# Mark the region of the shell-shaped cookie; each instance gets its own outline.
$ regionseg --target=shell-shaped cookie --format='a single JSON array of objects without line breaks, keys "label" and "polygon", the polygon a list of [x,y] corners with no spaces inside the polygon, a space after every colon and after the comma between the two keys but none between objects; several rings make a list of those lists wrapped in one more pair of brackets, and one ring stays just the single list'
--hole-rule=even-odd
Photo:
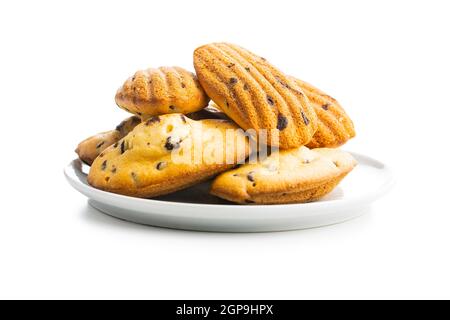
[{"label": "shell-shaped cookie", "polygon": [[190,186],[203,181],[219,173],[227,170],[239,163],[243,163],[249,152],[248,138],[244,134],[234,123],[225,120],[211,119],[196,121],[188,118],[182,114],[170,114],[161,116],[154,116],[136,126],[129,134],[107,149],[94,160],[88,176],[88,182],[94,187],[111,192],[138,197],[153,197],[170,193]]},{"label": "shell-shaped cookie", "polygon": [[122,87],[116,93],[115,100],[118,106],[127,111],[138,115],[144,119],[151,116],[172,113],[189,113],[197,111],[207,106],[209,99],[200,85],[196,76],[192,73],[180,67],[170,67],[150,68],[146,70],[137,71],[133,76],[126,80]]},{"label": "shell-shaped cookie", "polygon": [[95,158],[109,146],[115,143],[129,133],[135,126],[141,122],[140,117],[133,116],[124,120],[118,125],[116,126],[115,130],[106,131],[106,132],[99,133],[86,139],[79,143],[75,151],[78,155],[81,160],[87,164],[91,165]]},{"label": "shell-shaped cookie", "polygon": [[319,199],[333,190],[337,185],[356,165],[356,161],[350,154],[337,149],[321,148],[309,150],[307,146],[273,153],[269,157],[254,164],[247,164],[219,175],[213,182],[211,190],[212,194],[230,201],[240,203],[256,203],[265,204],[286,203],[307,202]]},{"label": "shell-shaped cookie", "polygon": [[355,136],[355,129],[352,121],[343,108],[337,101],[337,100],[308,83],[298,79],[294,79],[296,81],[308,98],[316,113],[318,120],[318,127],[311,141],[306,145],[310,148],[331,147],[337,147],[344,144],[350,139]]},{"label": "shell-shaped cookie", "polygon": [[[236,45],[224,43],[213,43],[197,48],[194,53],[194,65],[199,81],[207,93],[220,109],[245,130],[254,129],[260,133],[264,129],[269,130],[268,143],[284,149],[298,147],[309,142],[315,133],[317,126],[317,117],[306,96],[298,84],[292,79],[270,64],[267,60],[252,53]],[[279,134],[279,143],[270,137],[272,133]]]}]

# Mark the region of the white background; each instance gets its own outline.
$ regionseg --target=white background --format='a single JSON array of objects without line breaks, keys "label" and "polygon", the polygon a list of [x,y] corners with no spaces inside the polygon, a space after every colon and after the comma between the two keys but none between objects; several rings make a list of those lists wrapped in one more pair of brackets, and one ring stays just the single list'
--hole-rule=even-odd
[{"label": "white background", "polygon": [[[450,12],[448,1],[177,1],[135,1],[2,1],[0,5],[0,81],[1,105],[0,298],[429,298],[450,298],[450,261],[449,158]],[[66,184],[62,169],[75,155],[73,150],[80,140],[99,131],[111,129],[127,114],[114,104],[114,92],[133,71],[151,66],[178,65],[192,70],[192,52],[197,46],[213,41],[227,41],[239,44],[263,56],[286,72],[313,83],[340,100],[356,124],[357,137],[345,147],[383,160],[394,168],[398,185],[390,194],[375,204],[369,214],[347,223],[313,230],[259,234],[221,234],[174,231],[131,224],[105,216],[87,205],[86,199]]]}]

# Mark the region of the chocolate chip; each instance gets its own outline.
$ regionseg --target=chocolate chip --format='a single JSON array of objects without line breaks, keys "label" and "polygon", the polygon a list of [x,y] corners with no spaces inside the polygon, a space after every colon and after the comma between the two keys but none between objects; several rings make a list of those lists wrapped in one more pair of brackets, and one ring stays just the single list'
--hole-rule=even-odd
[{"label": "chocolate chip", "polygon": [[142,113],[141,112],[137,112],[137,115],[142,116]]},{"label": "chocolate chip", "polygon": [[184,84],[182,81],[181,86],[182,88],[186,88],[185,82]]},{"label": "chocolate chip", "polygon": [[227,100],[226,102],[226,106],[229,107],[229,104]]},{"label": "chocolate chip", "polygon": [[229,68],[231,68],[235,66],[235,64],[233,63],[231,63],[226,66]]},{"label": "chocolate chip", "polygon": [[111,171],[112,173],[116,173],[117,169],[115,166],[113,166]]},{"label": "chocolate chip", "polygon": [[322,104],[322,109],[327,110],[329,109],[329,104],[328,103],[323,105]]},{"label": "chocolate chip", "polygon": [[169,106],[170,109],[173,110],[177,107],[174,106],[173,105]]},{"label": "chocolate chip", "polygon": [[237,174],[233,174],[234,177],[237,177],[239,175]]},{"label": "chocolate chip", "polygon": [[105,155],[104,154],[103,152],[99,154],[100,159],[101,158]]},{"label": "chocolate chip", "polygon": [[276,80],[284,87],[288,89],[290,89],[290,86],[279,78],[280,77],[276,77]]},{"label": "chocolate chip", "polygon": [[159,162],[156,167],[157,170],[161,170],[165,168],[166,166],[167,168],[167,163],[165,162]]},{"label": "chocolate chip", "polygon": [[238,79],[233,77],[229,79],[229,81],[230,85],[235,85],[238,81]]},{"label": "chocolate chip", "polygon": [[160,120],[159,116],[153,116],[147,120],[146,123],[147,126],[153,123],[160,122]]},{"label": "chocolate chip", "polygon": [[247,84],[244,84],[243,88],[244,90],[248,90],[249,88]]},{"label": "chocolate chip", "polygon": [[267,96],[267,100],[270,105],[273,106],[275,103],[272,97],[268,95]]},{"label": "chocolate chip", "polygon": [[135,81],[136,77],[137,76],[133,76],[132,79],[132,81]]},{"label": "chocolate chip", "polygon": [[110,177],[108,175],[106,178],[105,176],[105,180],[107,183],[110,179]]},{"label": "chocolate chip", "polygon": [[249,172],[247,175],[247,179],[252,182],[256,181],[255,180],[253,174],[253,172]]},{"label": "chocolate chip", "polygon": [[180,147],[180,141],[176,142],[172,142],[172,137],[169,136],[166,141],[165,145],[164,145],[166,149],[170,151],[171,150],[172,150],[176,149]]},{"label": "chocolate chip", "polygon": [[306,125],[310,124],[309,123],[309,120],[306,115],[305,115],[303,111],[301,111],[301,113],[303,120],[305,124]]},{"label": "chocolate chip", "polygon": [[126,150],[125,141],[124,139],[121,143],[120,147],[121,153],[122,155]]},{"label": "chocolate chip", "polygon": [[287,127],[288,123],[288,120],[285,116],[280,113],[279,115],[278,113],[277,125],[277,129],[281,131],[282,130],[283,130]]},{"label": "chocolate chip", "polygon": [[245,67],[245,70],[248,72],[250,72],[250,67]]},{"label": "chocolate chip", "polygon": [[255,182],[251,185],[254,187],[256,187],[256,183]]},{"label": "chocolate chip", "polygon": [[105,141],[102,141],[96,145],[96,147],[97,149],[101,147],[103,144],[104,146]]},{"label": "chocolate chip", "polygon": [[104,160],[102,164],[101,165],[101,170],[105,170],[107,166],[107,160]]},{"label": "chocolate chip", "polygon": [[112,146],[115,148],[119,147],[118,146],[118,142],[117,142]]},{"label": "chocolate chip", "polygon": [[182,114],[183,115],[180,115],[181,118],[183,122],[184,123],[188,122],[186,121],[186,117]]},{"label": "chocolate chip", "polygon": [[136,173],[132,172],[131,171],[131,176],[134,182],[136,183],[137,181],[137,177]]}]

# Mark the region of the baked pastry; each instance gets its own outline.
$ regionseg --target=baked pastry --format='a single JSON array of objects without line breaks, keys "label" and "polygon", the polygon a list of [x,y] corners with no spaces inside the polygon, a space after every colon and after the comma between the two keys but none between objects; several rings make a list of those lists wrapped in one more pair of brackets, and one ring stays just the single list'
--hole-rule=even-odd
[{"label": "baked pastry", "polygon": [[127,111],[135,114],[145,119],[151,116],[173,113],[181,113],[185,114],[200,110],[208,105],[209,99],[200,85],[195,74],[179,67],[161,67],[156,69],[152,68],[145,70],[137,71],[133,76],[126,80],[122,87],[116,93],[115,100],[118,106]]},{"label": "baked pastry", "polygon": [[125,137],[107,149],[94,160],[88,176],[88,183],[99,189],[121,194],[146,198],[167,194],[185,188],[203,181],[219,173],[227,170],[239,163],[243,163],[249,152],[248,140],[243,131],[230,121],[213,119],[194,121],[181,114],[172,114],[152,117],[138,125]]},{"label": "baked pastry", "polygon": [[113,130],[108,131],[97,134],[86,139],[79,143],[75,151],[78,155],[81,160],[87,164],[91,165],[95,158],[108,147],[116,142],[128,134],[135,126],[141,122],[140,118],[136,116],[132,116],[124,120]]},{"label": "baked pastry", "polygon": [[294,79],[302,89],[308,98],[316,113],[318,120],[318,127],[311,141],[306,146],[310,148],[329,147],[337,147],[342,145],[350,139],[355,136],[355,132],[353,122],[338,102],[332,97],[308,83],[298,79]]},{"label": "baked pastry", "polygon": [[255,164],[247,164],[219,175],[213,182],[211,190],[212,194],[227,200],[238,203],[249,203],[266,204],[307,202],[319,199],[333,190],[337,185],[356,165],[356,161],[350,154],[337,149],[320,148],[311,150],[306,147],[295,148],[273,153],[265,159]]},{"label": "baked pastry", "polygon": [[[313,136],[317,128],[317,117],[306,96],[298,84],[291,77],[287,76],[264,59],[236,45],[224,43],[213,43],[197,48],[194,53],[194,66],[199,80],[209,97],[218,105],[220,109],[245,130],[254,129],[260,134],[264,133],[262,129],[268,130],[268,144],[285,149],[294,148],[307,144]],[[271,135],[279,135],[279,141]]]},{"label": "baked pastry", "polygon": [[[124,120],[113,130],[99,133],[86,139],[79,143],[75,151],[81,160],[89,165],[91,165],[95,158],[108,147],[114,144],[129,133],[137,124],[141,123],[141,119],[135,115]],[[207,106],[207,107],[199,111],[187,114],[186,116],[194,120],[211,119],[221,119],[230,120],[227,116],[213,106]]]}]

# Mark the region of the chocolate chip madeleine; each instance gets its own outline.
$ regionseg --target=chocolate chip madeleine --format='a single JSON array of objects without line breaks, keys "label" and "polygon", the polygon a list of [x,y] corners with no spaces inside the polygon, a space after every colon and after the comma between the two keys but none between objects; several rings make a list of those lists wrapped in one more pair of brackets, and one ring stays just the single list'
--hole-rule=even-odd
[{"label": "chocolate chip madeleine", "polygon": [[170,114],[161,116],[154,116],[138,125],[126,136],[99,155],[92,164],[88,177],[88,182],[96,188],[125,195],[148,198],[166,194],[182,189],[203,181],[219,173],[227,170],[244,161],[249,153],[248,140],[245,136],[243,131],[230,121],[213,119],[195,121],[181,114]]},{"label": "chocolate chip madeleine", "polygon": [[318,127],[311,141],[306,145],[310,148],[329,147],[337,147],[344,144],[350,139],[355,136],[355,132],[353,122],[339,103],[333,98],[310,84],[298,79],[294,79],[302,89],[308,98],[316,113],[318,120]]},{"label": "chocolate chip madeleine", "polygon": [[274,204],[308,202],[320,199],[334,189],[338,184],[356,165],[356,160],[349,154],[338,149],[319,148],[309,150],[307,146],[273,153],[265,159],[255,164],[247,164],[219,175],[213,182],[211,190],[212,194],[227,200],[238,203]]},{"label": "chocolate chip madeleine", "polygon": [[141,118],[133,116],[124,120],[113,130],[108,131],[97,134],[86,139],[79,143],[75,151],[78,155],[81,160],[87,164],[91,165],[97,156],[108,147],[112,145],[125,136],[138,124],[141,122]]},{"label": "chocolate chip madeleine", "polygon": [[[220,109],[245,130],[254,129],[262,134],[262,129],[269,130],[268,144],[285,149],[292,148],[307,144],[313,136],[317,128],[317,117],[306,96],[298,84],[264,59],[236,45],[224,43],[213,43],[197,48],[194,53],[194,65],[199,81],[207,93]],[[279,142],[271,136],[274,132],[279,134]]]},{"label": "chocolate chip madeleine", "polygon": [[[89,165],[91,165],[95,158],[108,147],[114,144],[128,134],[137,125],[141,123],[141,119],[135,115],[124,120],[113,130],[99,133],[86,139],[79,143],[75,151],[81,160]],[[193,120],[214,119],[220,119],[229,120],[229,118],[223,113],[212,105],[199,111],[187,114],[185,115]]]},{"label": "chocolate chip madeleine", "polygon": [[209,99],[200,85],[195,74],[179,67],[162,67],[158,68],[152,68],[145,70],[138,71],[124,83],[122,87],[116,93],[115,100],[118,106],[127,111],[135,114],[143,118],[147,118],[151,116],[172,113],[189,113],[197,111],[208,105]]}]

